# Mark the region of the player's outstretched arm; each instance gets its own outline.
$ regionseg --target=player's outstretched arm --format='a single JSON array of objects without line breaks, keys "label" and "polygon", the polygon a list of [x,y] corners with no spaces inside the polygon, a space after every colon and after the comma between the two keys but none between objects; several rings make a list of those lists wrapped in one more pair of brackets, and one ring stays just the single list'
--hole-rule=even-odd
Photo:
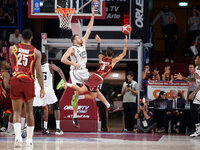
[{"label": "player's outstretched arm", "polygon": [[8,72],[4,72],[3,75],[3,82],[6,89],[9,89],[10,87],[9,80],[10,82],[10,74]]},{"label": "player's outstretched arm", "polygon": [[44,90],[43,77],[41,66],[41,52],[39,50],[35,50],[36,58],[36,63],[35,67],[36,71],[36,76],[39,84],[41,88],[40,93],[40,97],[43,98],[45,94]]},{"label": "player's outstretched arm", "polygon": [[68,58],[70,55],[74,55],[74,49],[71,47],[69,48],[68,49],[64,54],[61,59],[62,64],[63,63],[71,66],[71,65],[76,67],[79,68],[81,67],[80,64],[72,62],[73,61],[68,60]]},{"label": "player's outstretched arm", "polygon": [[96,34],[95,38],[98,44],[97,43],[97,48],[98,56],[101,61],[102,57],[104,57],[104,56],[101,49],[100,45],[101,41],[101,38],[97,35]]},{"label": "player's outstretched arm", "polygon": [[89,37],[94,23],[94,15],[95,17],[94,7],[92,7],[92,16],[88,25],[87,28],[86,32],[82,39],[84,44],[85,44]]},{"label": "player's outstretched arm", "polygon": [[125,45],[122,53],[118,56],[114,58],[113,59],[113,68],[115,64],[121,60],[126,56],[127,48],[127,35],[125,35]]},{"label": "player's outstretched arm", "polygon": [[50,64],[50,68],[55,71],[59,73],[60,76],[64,81],[66,84],[66,80],[63,72],[59,67],[54,64]]}]

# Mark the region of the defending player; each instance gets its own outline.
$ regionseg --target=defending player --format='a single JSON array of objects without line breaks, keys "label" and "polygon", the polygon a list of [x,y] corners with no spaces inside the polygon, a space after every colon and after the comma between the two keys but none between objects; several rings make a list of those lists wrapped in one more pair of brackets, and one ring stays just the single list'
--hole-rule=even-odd
[{"label": "defending player", "polygon": [[68,83],[65,84],[65,89],[68,87],[70,87],[76,90],[81,94],[85,93],[89,91],[89,94],[82,95],[76,96],[78,95],[74,95],[74,100],[72,103],[73,108],[76,110],[78,101],[80,99],[89,99],[94,100],[98,95],[98,98],[108,107],[106,108],[110,108],[110,105],[105,98],[102,93],[98,90],[97,86],[102,83],[104,78],[110,73],[116,64],[118,62],[123,59],[126,54],[127,48],[127,35],[125,38],[125,45],[122,53],[117,57],[112,58],[114,54],[113,49],[112,47],[108,47],[106,51],[106,56],[102,55],[104,54],[99,54],[99,68],[95,73],[90,76],[87,83],[81,87],[78,86],[74,84]]},{"label": "defending player", "polygon": [[54,115],[55,115],[56,123],[56,130],[55,134],[58,135],[64,134],[63,133],[63,132],[60,128],[60,116],[59,103],[53,88],[53,79],[52,75],[53,71],[57,71],[63,80],[65,84],[66,82],[66,80],[64,75],[62,71],[59,67],[54,64],[49,64],[48,61],[47,57],[45,53],[42,53],[42,59],[41,64],[42,62],[42,68],[44,84],[45,96],[42,98],[40,98],[39,84],[38,83],[36,79],[36,86],[35,90],[36,96],[34,99],[33,106],[41,107],[42,105],[43,109],[44,128],[42,132],[45,134],[50,134],[50,133],[47,127],[48,119],[48,114],[49,116],[48,109],[48,105],[49,105],[53,104],[55,112]]},{"label": "defending player", "polygon": [[10,47],[10,61],[12,64],[12,74],[13,76],[10,81],[10,96],[12,101],[13,111],[13,117],[15,136],[15,147],[21,147],[22,145],[21,128],[21,123],[20,125],[21,119],[20,117],[23,101],[25,105],[26,118],[27,126],[27,132],[26,145],[29,146],[33,146],[32,138],[34,129],[33,105],[33,98],[35,97],[34,84],[35,77],[34,76],[34,72],[36,68],[36,73],[38,81],[40,85],[40,98],[44,97],[43,77],[41,69],[41,52],[31,45],[31,41],[33,38],[33,34],[31,30],[29,29],[25,29],[22,33],[23,43],[20,43],[16,45]]},{"label": "defending player", "polygon": [[[74,84],[80,85],[87,81],[89,77],[89,73],[87,67],[86,69],[87,57],[86,46],[86,42],[88,39],[91,32],[93,26],[95,13],[94,10],[94,6],[92,9],[92,16],[89,23],[85,34],[82,38],[78,35],[76,35],[76,34],[71,37],[71,40],[73,44],[73,46],[69,48],[68,49],[62,57],[61,60],[61,62],[65,64],[70,65],[70,77],[73,85]],[[75,118],[77,118],[77,111],[74,111],[73,114],[73,118]],[[74,119],[73,120],[73,124],[78,126],[78,122],[75,122]],[[71,61],[67,59],[70,57],[71,59]],[[64,86],[64,82],[60,87]],[[78,91],[74,94],[78,95]]]}]

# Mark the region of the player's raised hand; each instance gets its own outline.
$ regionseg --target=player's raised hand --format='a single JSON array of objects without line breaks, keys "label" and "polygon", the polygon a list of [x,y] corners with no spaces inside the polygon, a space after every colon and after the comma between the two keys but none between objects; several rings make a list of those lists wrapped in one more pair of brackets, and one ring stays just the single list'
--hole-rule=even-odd
[{"label": "player's raised hand", "polygon": [[126,44],[128,40],[128,37],[129,36],[125,35],[125,40],[124,38],[125,42]]},{"label": "player's raised hand", "polygon": [[93,6],[91,10],[92,12],[92,16],[96,15],[95,14],[95,7]]},{"label": "player's raised hand", "polygon": [[41,89],[40,92],[40,98],[43,98],[45,96],[45,92],[44,89]]},{"label": "player's raised hand", "polygon": [[101,38],[97,35],[96,34],[95,38],[98,43],[101,43]]}]

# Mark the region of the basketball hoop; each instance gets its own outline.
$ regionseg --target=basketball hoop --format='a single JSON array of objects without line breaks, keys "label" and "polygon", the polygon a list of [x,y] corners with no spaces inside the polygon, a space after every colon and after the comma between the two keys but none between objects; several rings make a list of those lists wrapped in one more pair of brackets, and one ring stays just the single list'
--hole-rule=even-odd
[{"label": "basketball hoop", "polygon": [[60,23],[59,26],[60,28],[65,29],[71,29],[71,19],[72,19],[74,12],[75,14],[75,9],[73,8],[56,8],[55,11],[57,14],[59,18]]}]

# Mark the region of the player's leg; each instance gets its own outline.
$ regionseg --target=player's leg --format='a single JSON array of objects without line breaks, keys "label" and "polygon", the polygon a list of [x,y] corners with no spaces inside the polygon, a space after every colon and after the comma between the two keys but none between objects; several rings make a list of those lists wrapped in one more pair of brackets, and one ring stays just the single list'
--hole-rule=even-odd
[{"label": "player's leg", "polygon": [[23,101],[20,99],[15,99],[17,100],[12,100],[13,116],[14,129],[15,135],[15,147],[21,147],[22,145],[21,129],[21,114]]},{"label": "player's leg", "polygon": [[26,142],[27,146],[31,146],[33,145],[32,140],[34,129],[34,123],[33,108],[33,99],[29,99],[31,100],[27,100],[25,103],[26,120],[27,124],[27,135]]},{"label": "player's leg", "polygon": [[[78,121],[77,110],[78,107],[77,102],[74,108],[73,106],[73,111],[75,112],[73,116],[73,125],[75,128],[79,128],[80,126]],[[81,95],[77,96],[78,101],[80,99],[89,99],[94,100],[97,96],[97,92],[90,92],[90,93],[85,95]]]},{"label": "player's leg", "polygon": [[200,127],[199,118],[198,109],[200,106],[199,104],[195,104],[193,103],[191,107],[191,119],[193,124],[195,124],[196,130],[193,134],[189,135],[192,137],[194,137],[200,135]]},{"label": "player's leg", "polygon": [[78,92],[80,93],[78,94],[82,94],[88,92],[88,88],[84,85],[85,86],[80,87],[77,85],[69,83],[66,83],[65,85],[65,89],[68,87],[70,87]]},{"label": "player's leg", "polygon": [[12,110],[9,116],[9,120],[7,130],[8,133],[13,133],[13,115]]},{"label": "player's leg", "polygon": [[119,107],[115,107],[112,105],[110,105],[104,96],[99,90],[98,88],[97,90],[97,98],[104,103],[104,105],[108,108],[109,112],[110,113],[114,112],[119,111]]},{"label": "player's leg", "polygon": [[22,105],[21,119],[21,129],[24,129],[25,125],[26,119],[25,107],[24,106],[25,104]]},{"label": "player's leg", "polygon": [[60,128],[60,115],[59,102],[57,102],[53,104],[54,108],[54,114],[56,121],[56,133],[54,134],[58,135],[62,135],[63,133],[63,132]]},{"label": "player's leg", "polygon": [[50,134],[50,131],[48,129],[48,117],[49,113],[48,109],[48,105],[44,105],[46,106],[42,106],[43,110],[43,115],[44,125],[44,129],[42,131],[43,134]]}]

